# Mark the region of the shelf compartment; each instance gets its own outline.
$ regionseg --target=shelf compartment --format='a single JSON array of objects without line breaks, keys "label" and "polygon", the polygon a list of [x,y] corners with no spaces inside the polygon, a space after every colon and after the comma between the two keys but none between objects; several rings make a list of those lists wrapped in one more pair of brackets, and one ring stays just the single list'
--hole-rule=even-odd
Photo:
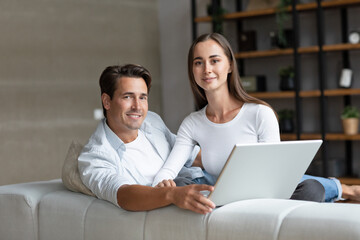
[{"label": "shelf compartment", "polygon": [[[275,14],[277,10],[276,8],[271,8],[267,9],[263,9],[247,11],[236,12],[232,13],[224,14],[224,19],[227,20],[232,20],[248,18],[266,16]],[[343,7],[355,5],[360,5],[360,0],[334,0],[332,1],[326,1],[321,3],[322,7],[325,8]],[[317,3],[308,3],[304,4],[298,4],[295,8],[299,11],[306,11],[315,10],[317,7]],[[198,17],[193,20],[198,23],[203,22],[210,22],[212,21],[212,17],[208,16],[203,16],[205,17]],[[288,12],[292,11],[292,7],[288,7],[287,10]]]},{"label": "shelf compartment", "polygon": [[[267,57],[279,56],[288,55],[293,55],[294,51],[291,47],[286,49],[278,49],[264,50],[256,51],[240,52],[235,54],[235,58],[240,59],[258,58]],[[342,43],[338,44],[326,45],[323,46],[323,51],[326,52],[340,51],[349,50],[359,50],[360,48],[360,44]],[[319,52],[319,47],[317,46],[310,46],[308,47],[302,47],[298,48],[298,53],[302,54],[315,53]]]},{"label": "shelf compartment", "polygon": [[[300,139],[303,140],[313,140],[322,139],[321,134],[311,133],[304,133],[300,135]],[[281,134],[281,140],[284,141],[290,141],[297,140],[297,138],[296,134],[292,133],[285,133]]]},{"label": "shelf compartment", "polygon": [[[295,97],[295,92],[293,91],[281,91],[277,92],[257,92],[249,93],[251,96],[262,99],[283,98],[291,98]],[[357,95],[360,95],[360,89],[353,89],[349,88],[351,89],[333,89],[325,90],[324,92],[324,96],[329,96],[327,97],[336,96]],[[311,97],[318,97],[322,96],[320,90],[311,90],[307,91],[301,91],[299,92],[299,96],[304,98]]]},{"label": "shelf compartment", "polygon": [[[266,99],[283,98],[294,98],[295,96],[295,92],[293,91],[280,91],[278,92],[263,92],[249,93],[251,96],[262,99]],[[304,98],[309,97],[319,97],[321,94],[319,90],[313,90],[309,91],[300,91],[299,95]]]},{"label": "shelf compartment", "polygon": [[348,141],[360,140],[360,134],[352,135],[346,135],[342,133],[328,133],[325,138],[326,140],[333,141],[343,141],[350,140]]},{"label": "shelf compartment", "polygon": [[355,95],[360,95],[360,89],[353,89],[349,88],[351,89],[333,89],[325,90],[324,93],[325,96],[338,96]]},{"label": "shelf compartment", "polygon": [[[329,133],[325,135],[325,140],[330,141],[359,141],[360,139],[360,134],[352,135],[348,135],[341,133]],[[313,133],[305,133],[300,135],[300,139],[303,140],[311,140],[322,139],[322,138],[321,134]],[[286,141],[297,140],[297,138],[296,134],[291,133],[287,133],[285,134],[281,134],[281,139],[282,141]]]},{"label": "shelf compartment", "polygon": [[338,51],[351,50],[355,50],[360,49],[360,44],[342,43],[339,44],[328,45],[324,45],[323,47],[323,50],[326,52]]},{"label": "shelf compartment", "polygon": [[360,185],[360,180],[359,178],[347,177],[339,177],[341,178],[337,178],[341,181],[341,183],[349,185]]},{"label": "shelf compartment", "polygon": [[[241,59],[252,58],[271,57],[276,56],[289,55],[293,55],[294,51],[293,48],[287,48],[285,49],[276,49],[266,50],[256,51],[240,52],[235,54],[235,58]],[[319,47],[315,46],[311,46],[307,47],[303,47],[297,49],[300,54],[311,53],[315,53],[319,51]],[[360,47],[360,43],[358,47],[359,49]]]},{"label": "shelf compartment", "polygon": [[266,99],[283,98],[294,98],[295,96],[295,92],[293,91],[282,91],[280,92],[260,92],[248,93],[252,96],[261,99]]}]

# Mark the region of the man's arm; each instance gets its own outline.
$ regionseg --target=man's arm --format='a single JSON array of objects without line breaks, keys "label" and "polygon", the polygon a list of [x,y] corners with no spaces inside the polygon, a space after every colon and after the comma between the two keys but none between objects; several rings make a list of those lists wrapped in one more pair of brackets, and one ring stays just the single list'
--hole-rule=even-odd
[{"label": "man's arm", "polygon": [[213,186],[194,184],[181,187],[153,187],[138,185],[122,185],[117,192],[117,197],[118,205],[125,210],[134,211],[144,211],[159,208],[173,204],[181,208],[190,210],[197,213],[204,214],[211,212],[215,206],[213,202],[204,196],[199,192],[204,190],[213,191]]}]

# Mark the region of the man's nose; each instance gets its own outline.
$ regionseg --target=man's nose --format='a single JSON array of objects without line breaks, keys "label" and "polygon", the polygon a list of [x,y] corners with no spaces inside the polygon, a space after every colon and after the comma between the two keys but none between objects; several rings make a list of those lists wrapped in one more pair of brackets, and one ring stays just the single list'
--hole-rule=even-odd
[{"label": "man's nose", "polygon": [[140,104],[139,99],[134,98],[136,99],[133,100],[132,109],[139,109]]}]

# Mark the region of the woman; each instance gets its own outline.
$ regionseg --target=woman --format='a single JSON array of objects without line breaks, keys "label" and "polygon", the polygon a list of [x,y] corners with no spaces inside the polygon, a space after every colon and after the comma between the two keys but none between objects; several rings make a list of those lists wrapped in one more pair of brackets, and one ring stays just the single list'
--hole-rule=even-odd
[{"label": "woman", "polygon": [[[175,178],[196,144],[199,144],[202,151],[202,162],[205,169],[213,178],[209,177],[195,179],[195,183],[205,183],[213,185],[234,145],[238,143],[274,142],[280,142],[279,128],[276,115],[268,104],[247,94],[241,84],[235,57],[227,40],[221,34],[214,33],[203,35],[196,39],[189,50],[188,59],[188,70],[191,87],[195,98],[196,106],[200,110],[191,114],[184,120],[179,129],[175,146],[166,162],[155,178],[153,185],[157,185],[161,180]],[[308,179],[313,180],[305,187],[314,189],[311,196],[298,195],[291,198],[307,200],[322,201],[316,193],[320,191],[318,187],[319,183],[313,179],[319,180],[326,190],[326,201],[332,201],[341,195],[341,185],[337,179],[329,179],[304,176],[303,180]]]}]

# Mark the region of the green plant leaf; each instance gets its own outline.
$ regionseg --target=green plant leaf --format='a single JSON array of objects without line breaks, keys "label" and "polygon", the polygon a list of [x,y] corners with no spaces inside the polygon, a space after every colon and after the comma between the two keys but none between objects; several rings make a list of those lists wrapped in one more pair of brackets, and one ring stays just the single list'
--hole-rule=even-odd
[{"label": "green plant leaf", "polygon": [[343,119],[352,118],[358,118],[360,117],[360,113],[357,107],[355,106],[351,106],[349,105],[345,107],[341,115],[342,120]]}]

